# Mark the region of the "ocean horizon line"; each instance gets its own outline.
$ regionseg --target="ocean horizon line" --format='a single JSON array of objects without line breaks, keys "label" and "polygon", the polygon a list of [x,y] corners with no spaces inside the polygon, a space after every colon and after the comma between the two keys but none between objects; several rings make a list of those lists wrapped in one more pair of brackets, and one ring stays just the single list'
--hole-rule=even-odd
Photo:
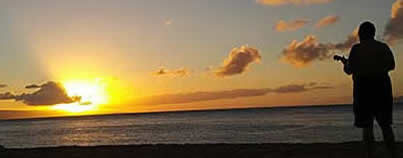
[{"label": "ocean horizon line", "polygon": [[[302,108],[320,108],[331,107],[352,106],[352,104],[312,104],[310,105],[284,105],[280,106],[264,107],[246,107],[228,108],[206,109],[185,110],[169,111],[161,111],[141,112],[137,112],[117,113],[95,114],[82,115],[76,116],[54,116],[44,117],[22,118],[16,118],[4,119],[0,119],[0,122],[9,121],[17,121],[38,120],[59,119],[78,119],[92,117],[100,117],[117,116],[138,115],[156,115],[160,114],[181,113],[202,112],[208,112],[229,111],[237,111],[248,110],[269,109],[281,109]],[[8,110],[6,111],[10,111],[12,110]]]}]

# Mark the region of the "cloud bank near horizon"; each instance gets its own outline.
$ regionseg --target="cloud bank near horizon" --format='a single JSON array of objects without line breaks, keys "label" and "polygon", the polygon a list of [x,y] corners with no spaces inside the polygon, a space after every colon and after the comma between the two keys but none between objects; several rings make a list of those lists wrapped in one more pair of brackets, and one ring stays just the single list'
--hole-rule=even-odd
[{"label": "cloud bank near horizon", "polygon": [[313,81],[312,83],[302,84],[292,84],[278,87],[273,89],[271,88],[249,89],[240,89],[217,91],[210,91],[202,92],[204,91],[186,93],[168,94],[158,95],[154,96],[150,96],[136,99],[133,104],[138,105],[152,105],[173,104],[177,104],[197,102],[204,101],[224,99],[231,99],[238,98],[259,96],[263,96],[269,93],[276,93],[280,94],[291,93],[300,93],[314,90],[325,89],[330,89],[334,87],[326,85],[322,85]]}]

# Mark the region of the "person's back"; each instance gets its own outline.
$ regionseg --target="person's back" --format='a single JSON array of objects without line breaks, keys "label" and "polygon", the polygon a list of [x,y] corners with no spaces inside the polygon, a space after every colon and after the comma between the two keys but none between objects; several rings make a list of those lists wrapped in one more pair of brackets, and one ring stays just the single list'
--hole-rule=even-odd
[{"label": "person's back", "polygon": [[367,39],[369,40],[364,40],[354,46],[353,47],[349,59],[350,64],[353,73],[354,79],[361,80],[367,80],[388,75],[389,71],[394,69],[395,64],[394,63],[392,52],[386,44],[373,39]]},{"label": "person's back", "polygon": [[367,109],[372,108],[372,110],[381,111],[391,111],[392,105],[384,105],[387,104],[392,104],[393,97],[391,83],[389,75],[389,71],[394,69],[395,65],[392,53],[388,46],[381,42],[377,41],[373,39],[366,39],[368,40],[363,40],[352,48],[349,59],[349,65],[352,72],[354,83],[354,93],[355,99],[359,100],[361,98],[360,104],[364,105],[368,107]]}]

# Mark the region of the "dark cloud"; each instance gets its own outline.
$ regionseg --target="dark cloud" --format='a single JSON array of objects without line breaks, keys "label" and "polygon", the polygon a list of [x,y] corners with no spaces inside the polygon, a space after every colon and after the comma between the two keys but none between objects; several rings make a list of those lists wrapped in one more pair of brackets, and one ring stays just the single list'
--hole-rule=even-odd
[{"label": "dark cloud", "polygon": [[391,15],[390,19],[386,26],[384,34],[385,39],[390,43],[394,43],[394,42],[403,38],[403,0],[396,0],[393,4],[392,6]]},{"label": "dark cloud", "polygon": [[234,75],[241,74],[246,71],[249,65],[255,62],[259,62],[262,58],[258,50],[254,48],[246,46],[241,46],[240,48],[236,48],[232,49],[228,56],[224,61],[221,67],[217,68],[215,72],[216,75],[221,77],[230,76]]},{"label": "dark cloud", "polygon": [[315,82],[311,82],[306,85],[311,86],[315,86],[319,84],[320,83]]},{"label": "dark cloud", "polygon": [[3,100],[14,99],[14,95],[12,93],[8,92],[4,93],[0,93],[0,100]]},{"label": "dark cloud", "polygon": [[264,95],[270,91],[272,91],[269,89],[239,89],[235,90],[222,91],[210,92],[194,92],[190,93],[174,94],[166,94],[162,95],[152,96],[136,99],[135,104],[144,105],[150,105],[171,104],[187,103],[194,102],[211,100],[224,99],[228,99],[233,98],[244,97],[259,96]]},{"label": "dark cloud", "polygon": [[15,95],[11,93],[7,92],[7,93],[0,94],[0,99],[13,99],[17,101],[20,101],[27,105],[50,105],[63,104],[67,104],[75,102],[79,102],[82,98],[78,96],[71,97],[67,95],[67,93],[64,88],[60,83],[50,81],[46,83],[41,85],[31,85],[25,86],[29,89],[36,88],[38,88],[38,90],[32,93],[24,93],[19,95]]},{"label": "dark cloud", "polygon": [[345,51],[349,49],[356,43],[359,41],[356,29],[351,35],[349,35],[345,41],[338,43],[320,43],[315,36],[311,35],[306,36],[304,40],[299,42],[294,39],[282,52],[283,55],[282,60],[297,67],[303,67],[308,65],[316,60],[323,60],[328,59],[333,56],[336,51]]},{"label": "dark cloud", "polygon": [[27,89],[37,89],[42,87],[40,85],[32,84],[33,85],[28,85],[24,87]]},{"label": "dark cloud", "polygon": [[152,105],[171,104],[175,104],[188,103],[202,101],[214,100],[223,99],[229,99],[245,97],[263,96],[269,93],[295,93],[304,92],[317,89],[328,89],[333,87],[327,86],[322,86],[317,83],[314,84],[310,83],[308,84],[295,84],[283,86],[273,89],[269,88],[253,89],[238,89],[221,91],[199,92],[184,93],[174,94],[168,94],[139,98],[134,101],[134,104],[139,105]]},{"label": "dark cloud", "polygon": [[313,83],[303,84],[293,84],[279,87],[273,90],[273,92],[280,93],[292,93],[303,92],[311,90],[320,89],[329,89],[333,87],[327,86],[315,86],[319,84],[315,82],[311,82]]},{"label": "dark cloud", "polygon": [[4,88],[8,86],[7,84],[0,84],[0,88]]},{"label": "dark cloud", "polygon": [[153,75],[158,76],[168,76],[168,75],[176,77],[182,77],[189,76],[191,72],[187,69],[185,68],[181,68],[174,70],[169,70],[165,68],[161,67],[160,69],[153,73]]},{"label": "dark cloud", "polygon": [[159,70],[153,73],[153,74],[157,76],[164,75],[168,74],[169,73],[167,69],[163,68],[160,68]]}]

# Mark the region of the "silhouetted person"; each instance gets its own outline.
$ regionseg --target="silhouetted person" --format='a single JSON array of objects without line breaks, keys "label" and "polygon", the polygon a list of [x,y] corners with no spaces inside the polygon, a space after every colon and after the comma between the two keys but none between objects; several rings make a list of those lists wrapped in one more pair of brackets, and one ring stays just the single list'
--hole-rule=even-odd
[{"label": "silhouetted person", "polygon": [[395,70],[395,63],[392,51],[387,44],[378,41],[374,39],[376,28],[371,22],[365,22],[360,25],[358,35],[359,35],[360,43],[353,46],[350,53],[348,60],[344,65],[344,70],[348,75],[352,75],[353,81],[353,106],[355,119],[353,124],[357,127],[363,129],[363,139],[366,149],[366,156],[369,157],[373,156],[373,144],[374,140],[373,127],[374,120],[376,120],[382,130],[384,140],[388,149],[388,150],[392,157],[396,157],[395,137],[391,126],[392,124],[393,98],[391,80],[389,76],[389,71]]}]

